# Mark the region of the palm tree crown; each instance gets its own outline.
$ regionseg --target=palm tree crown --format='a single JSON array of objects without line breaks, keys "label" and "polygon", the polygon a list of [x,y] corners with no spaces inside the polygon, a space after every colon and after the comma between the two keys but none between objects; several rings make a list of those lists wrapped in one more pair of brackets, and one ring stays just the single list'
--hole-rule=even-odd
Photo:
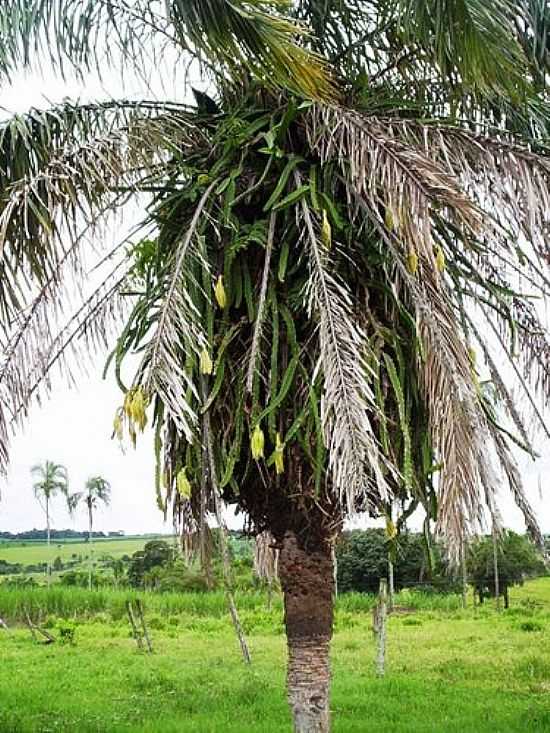
[{"label": "palm tree crown", "polygon": [[33,484],[34,493],[39,500],[43,498],[48,501],[60,493],[67,496],[68,488],[68,477],[67,470],[64,466],[48,460],[41,464],[36,464],[31,468],[31,472],[35,480]]},{"label": "palm tree crown", "polygon": [[[0,72],[25,61],[46,37],[54,59],[88,67],[97,57],[87,26],[118,33],[122,58],[138,65],[152,49],[152,27],[169,43],[202,60],[216,98],[197,106],[151,101],[62,106],[5,121],[0,139],[0,268],[0,309],[3,324],[12,318],[0,378],[0,462],[7,459],[7,429],[23,418],[33,397],[43,392],[51,366],[102,341],[115,343],[110,360],[125,397],[115,415],[114,434],[134,441],[150,420],[154,426],[158,501],[190,533],[207,529],[206,514],[219,511],[220,498],[246,512],[254,532],[269,531],[278,549],[289,645],[289,693],[298,730],[328,730],[328,646],[332,625],[332,546],[346,517],[361,511],[386,518],[392,536],[391,506],[402,506],[406,515],[419,504],[447,538],[451,556],[458,557],[466,534],[477,531],[487,513],[498,524],[498,466],[537,541],[543,542],[512,449],[517,446],[535,456],[523,409],[514,401],[509,374],[536,424],[550,438],[543,411],[550,403],[550,338],[536,301],[550,295],[550,192],[548,15],[538,0],[371,0],[274,2],[268,15],[259,1],[167,2],[168,12],[155,16],[155,4],[98,3],[18,0],[9,7],[34,11],[26,23],[9,24],[9,11],[0,9],[0,27],[8,28]],[[101,262],[111,264],[100,287],[63,322],[64,282],[79,277],[88,236],[129,200],[149,197],[146,215],[133,234],[130,257],[125,242]],[[138,351],[141,361],[129,385],[121,378],[124,358]],[[298,23],[313,30],[286,46]],[[35,298],[26,304],[25,278],[31,278]],[[62,5],[69,7],[68,22],[54,23]],[[312,648],[323,663],[308,670]]]}]

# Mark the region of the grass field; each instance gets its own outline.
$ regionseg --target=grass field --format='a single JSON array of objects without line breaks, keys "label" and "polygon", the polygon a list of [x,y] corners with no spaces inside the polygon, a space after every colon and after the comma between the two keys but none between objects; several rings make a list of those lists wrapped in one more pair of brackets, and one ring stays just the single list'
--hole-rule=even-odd
[{"label": "grass field", "polygon": [[[171,733],[177,731],[245,733],[272,733],[291,729],[284,694],[285,642],[282,630],[280,602],[268,613],[259,594],[238,598],[254,661],[250,670],[244,667],[224,608],[222,595],[144,596],[155,649],[151,657],[137,651],[122,613],[124,593],[104,592],[92,594],[101,602],[89,603],[86,616],[77,612],[76,645],[34,645],[27,630],[15,625],[11,633],[0,632],[0,726],[1,733],[93,733]],[[332,658],[334,676],[332,706],[335,732],[420,733],[508,733],[550,730],[550,579],[539,579],[513,591],[511,609],[498,615],[489,603],[479,609],[457,610],[457,598],[445,601],[408,593],[398,600],[406,606],[416,602],[417,609],[405,615],[395,615],[389,620],[387,676],[381,681],[373,673],[374,644],[371,632],[370,598],[356,595],[339,598]],[[58,615],[74,616],[84,591],[68,589],[34,590],[37,605],[42,597],[46,622],[55,635]],[[24,592],[0,589],[0,614],[17,617],[17,604],[8,598]]]},{"label": "grass field", "polygon": [[[10,563],[19,563],[26,565],[47,562],[48,558],[48,548],[46,542],[34,541],[19,542],[15,541],[0,542],[0,560],[4,560]],[[125,555],[130,555],[142,549],[145,543],[154,538],[149,537],[106,539],[95,539],[93,544],[95,556],[108,555],[116,559]],[[59,556],[63,562],[71,560],[73,555],[87,557],[89,552],[89,546],[87,542],[64,541],[60,542],[52,541],[51,548],[51,560]],[[170,539],[166,536],[161,539]]]}]

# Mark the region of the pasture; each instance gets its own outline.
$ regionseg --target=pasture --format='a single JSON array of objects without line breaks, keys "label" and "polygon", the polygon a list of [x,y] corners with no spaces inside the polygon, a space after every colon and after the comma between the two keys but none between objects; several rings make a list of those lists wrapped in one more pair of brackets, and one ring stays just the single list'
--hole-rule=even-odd
[{"label": "pasture", "polygon": [[[250,669],[244,666],[224,605],[223,594],[141,594],[155,649],[151,656],[137,650],[124,614],[124,600],[133,594],[123,591],[87,591],[67,588],[9,590],[0,588],[0,613],[10,620],[11,633],[0,632],[0,730],[4,733],[77,733],[169,733],[177,731],[273,733],[290,729],[290,717],[284,696],[285,650],[280,599],[269,612],[260,593],[239,594],[237,601],[254,660]],[[402,592],[396,601],[408,611],[392,615],[389,622],[387,671],[385,679],[375,678],[370,595],[349,594],[338,598],[332,657],[334,730],[340,733],[374,731],[382,733],[507,733],[550,730],[550,579],[543,578],[511,591],[511,608],[498,614],[491,603],[462,611],[458,597]],[[41,609],[44,623],[54,635],[63,618],[76,622],[75,645],[34,645],[27,629],[18,623],[23,608]]]},{"label": "pasture", "polygon": [[[29,540],[23,541],[0,541],[0,560],[4,560],[10,563],[18,563],[26,565],[48,562],[48,547],[46,542]],[[116,559],[126,555],[130,555],[142,549],[147,541],[157,538],[154,535],[144,537],[125,537],[113,539],[94,538],[93,547],[96,558],[106,555]],[[90,550],[90,545],[84,541],[60,540],[52,540],[50,548],[50,561],[59,556],[65,562],[79,556],[86,559]]]}]

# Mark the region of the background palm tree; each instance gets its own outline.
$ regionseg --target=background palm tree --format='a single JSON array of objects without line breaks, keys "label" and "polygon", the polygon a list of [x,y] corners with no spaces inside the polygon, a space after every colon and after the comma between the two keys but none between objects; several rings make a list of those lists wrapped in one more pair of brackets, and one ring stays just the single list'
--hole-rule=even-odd
[{"label": "background palm tree", "polygon": [[88,517],[88,534],[89,552],[88,575],[88,589],[92,590],[94,564],[93,529],[93,515],[101,502],[107,507],[110,502],[111,487],[109,482],[104,478],[100,476],[89,477],[85,485],[85,491],[72,494],[68,498],[69,511],[73,514],[80,503],[84,503],[87,509]]},{"label": "background palm tree", "polygon": [[51,579],[50,507],[50,502],[56,495],[61,494],[66,497],[68,494],[68,477],[66,467],[51,461],[46,461],[42,464],[37,464],[31,468],[31,472],[35,480],[33,486],[34,492],[36,497],[46,514],[48,556],[47,565],[47,584],[50,585]]},{"label": "background palm tree", "polygon": [[[280,66],[285,49],[250,31],[288,29],[296,21],[260,14],[261,2],[169,2],[169,14],[156,15],[141,3],[18,2],[28,23],[10,23],[9,11],[0,9],[0,24],[5,30],[4,69],[27,62],[30,48],[50,47],[53,59],[89,67],[99,55],[88,39],[117,32],[123,61],[139,67],[159,37],[204,59],[216,100],[194,108],[175,102],[127,102],[59,107],[6,121],[1,139],[0,220],[2,320],[15,319],[0,376],[5,418],[0,428],[0,458],[7,459],[7,428],[21,420],[31,399],[48,386],[48,370],[74,349],[78,354],[112,334],[116,346],[110,359],[125,397],[115,416],[114,433],[134,441],[149,419],[154,425],[159,505],[171,508],[184,533],[205,532],[208,513],[221,517],[221,500],[247,513],[253,532],[269,531],[278,550],[289,652],[288,693],[297,732],[329,729],[329,653],[333,607],[332,549],[346,517],[363,511],[390,521],[388,506],[420,505],[447,539],[449,554],[457,559],[464,541],[495,508],[498,464],[535,540],[542,542],[511,448],[516,445],[535,456],[520,407],[512,398],[506,362],[539,428],[550,438],[541,405],[550,403],[550,338],[532,296],[548,299],[550,176],[548,93],[547,16],[517,0],[379,0],[299,0],[287,10],[314,29]],[[129,199],[151,198],[128,258],[125,243],[109,254],[105,280],[67,322],[61,322],[64,281],[83,278],[78,265],[99,223]],[[138,350],[142,361],[130,384],[123,384],[120,367],[127,353]],[[479,377],[489,378],[507,416],[497,421]],[[29,272],[37,293],[27,305],[17,285]],[[315,68],[313,90],[300,69],[304,59]],[[63,5],[65,23],[51,22]]]}]

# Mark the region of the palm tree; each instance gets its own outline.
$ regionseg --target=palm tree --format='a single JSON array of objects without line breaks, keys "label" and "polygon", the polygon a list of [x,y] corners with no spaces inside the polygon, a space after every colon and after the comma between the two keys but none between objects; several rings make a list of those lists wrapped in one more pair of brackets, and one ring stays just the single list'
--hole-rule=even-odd
[{"label": "palm tree", "polygon": [[[74,350],[79,354],[112,337],[112,360],[125,399],[115,415],[114,434],[134,441],[149,419],[154,423],[159,505],[171,508],[185,535],[207,530],[207,514],[221,515],[221,501],[245,511],[255,532],[269,531],[278,554],[289,654],[287,688],[296,732],[329,730],[329,655],[333,609],[332,549],[346,517],[362,512],[389,519],[388,506],[419,503],[447,539],[449,554],[457,560],[464,541],[494,512],[498,464],[535,540],[543,542],[511,449],[516,444],[534,456],[523,416],[509,387],[511,374],[536,422],[549,438],[540,403],[550,402],[550,337],[532,296],[547,300],[550,289],[547,235],[550,206],[547,16],[538,12],[540,1],[432,0],[300,0],[288,8],[295,20],[261,14],[261,2],[168,2],[169,14],[156,16],[150,3],[17,0],[28,22],[10,23],[9,11],[0,8],[0,24],[6,36],[1,63],[7,71],[47,46],[55,60],[87,69],[99,55],[89,41],[116,32],[124,63],[137,65],[170,43],[207,62],[202,66],[216,93],[196,106],[150,101],[61,106],[5,121],[0,140],[0,244],[1,248],[0,311],[10,337],[0,375],[4,420],[0,427],[0,461],[7,461],[7,430],[25,415],[29,402],[48,388],[48,371]],[[111,264],[103,284],[62,323],[63,283],[84,277],[78,265],[99,225],[128,201],[150,197],[129,257],[126,242],[100,260]],[[288,52],[251,30],[286,33],[298,19],[313,30]],[[496,420],[479,377],[488,375],[506,410],[506,422]],[[137,351],[142,359],[130,385],[123,384],[121,367],[126,354]],[[36,292],[30,304],[19,284],[29,273]],[[312,64],[314,88],[307,87],[300,62]],[[53,22],[63,5],[65,23]]]},{"label": "palm tree", "polygon": [[94,563],[93,536],[93,513],[97,509],[100,502],[107,506],[110,504],[110,493],[111,489],[110,484],[106,479],[100,476],[95,476],[88,479],[85,485],[85,491],[73,494],[68,497],[68,504],[70,513],[74,512],[79,503],[83,502],[87,508],[88,518],[88,539],[89,547],[88,588],[92,591],[92,583]]},{"label": "palm tree", "polygon": [[56,495],[60,493],[67,497],[68,491],[68,477],[66,467],[51,461],[45,461],[45,463],[36,465],[31,468],[31,473],[35,479],[33,486],[34,492],[37,499],[46,515],[48,556],[47,563],[47,584],[50,585],[51,579],[50,507],[50,502]]}]

